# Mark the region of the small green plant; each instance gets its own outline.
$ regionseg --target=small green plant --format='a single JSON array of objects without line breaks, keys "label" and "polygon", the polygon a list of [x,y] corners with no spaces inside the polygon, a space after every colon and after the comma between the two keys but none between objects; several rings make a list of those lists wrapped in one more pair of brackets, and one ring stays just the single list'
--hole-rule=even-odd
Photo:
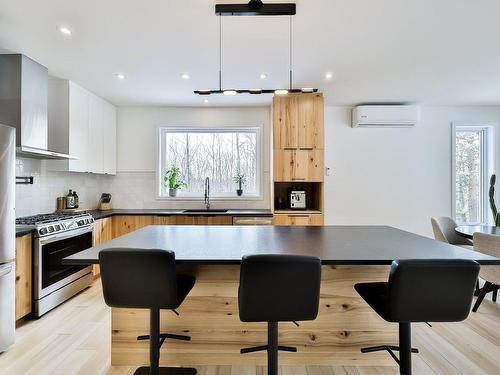
[{"label": "small green plant", "polygon": [[237,175],[233,177],[233,181],[238,184],[240,191],[242,188],[242,187],[246,182],[246,177],[244,174],[238,173],[237,174]]},{"label": "small green plant", "polygon": [[242,186],[245,184],[246,180],[246,176],[244,175],[239,172],[233,177],[233,181],[238,184],[239,188],[237,190],[237,195],[240,196],[244,193],[243,192]]},{"label": "small green plant", "polygon": [[490,179],[489,198],[490,206],[495,223],[495,226],[500,226],[500,214],[497,209],[495,201],[495,190],[496,176],[497,175],[493,174]]},{"label": "small green plant", "polygon": [[179,167],[173,165],[170,169],[166,171],[163,177],[164,185],[166,187],[168,186],[171,191],[175,191],[182,188],[186,188],[187,184],[180,178],[181,172]]}]

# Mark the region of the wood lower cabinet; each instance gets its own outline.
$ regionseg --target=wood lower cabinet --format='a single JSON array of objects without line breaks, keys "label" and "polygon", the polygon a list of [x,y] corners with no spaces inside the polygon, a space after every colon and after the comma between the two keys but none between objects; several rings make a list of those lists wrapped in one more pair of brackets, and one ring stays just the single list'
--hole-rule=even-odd
[{"label": "wood lower cabinet", "polygon": [[232,225],[232,216],[225,216],[221,215],[219,216],[176,216],[176,225]]},{"label": "wood lower cabinet", "polygon": [[174,215],[170,216],[156,216],[154,220],[154,224],[159,225],[232,225],[232,216],[225,216],[221,215],[217,216],[189,215]]},{"label": "wood lower cabinet", "polygon": [[149,225],[153,225],[155,217],[153,216],[145,216],[123,215],[113,216],[113,238],[123,235]]},{"label": "wood lower cabinet", "polygon": [[324,224],[324,218],[323,214],[275,214],[273,218],[273,224],[277,226],[291,226],[295,225],[302,226],[320,226]]},{"label": "wood lower cabinet", "polygon": [[32,235],[30,234],[16,238],[16,259],[15,263],[16,269],[15,291],[16,295],[15,312],[16,320],[20,319],[32,312]]},{"label": "wood lower cabinet", "polygon": [[[95,246],[104,243],[113,239],[113,217],[108,217],[110,218],[105,218],[94,221],[93,236],[93,245]],[[94,276],[100,275],[100,270],[99,265],[93,265],[93,272]]]},{"label": "wood lower cabinet", "polygon": [[275,150],[274,159],[274,181],[279,182],[298,182],[302,181],[313,182],[323,182],[323,176],[324,165],[323,156],[323,150],[316,149],[314,150]]},{"label": "wood lower cabinet", "polygon": [[206,216],[208,215],[172,215],[170,216],[117,216],[113,217],[113,238],[123,235],[149,225],[232,225],[232,216],[227,215]]}]

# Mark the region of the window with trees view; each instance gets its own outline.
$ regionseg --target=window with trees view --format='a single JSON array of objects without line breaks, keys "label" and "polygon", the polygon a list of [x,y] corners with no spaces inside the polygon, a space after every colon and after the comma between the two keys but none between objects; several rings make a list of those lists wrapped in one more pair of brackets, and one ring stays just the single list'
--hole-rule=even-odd
[{"label": "window with trees view", "polygon": [[493,168],[492,162],[493,158],[492,135],[491,137],[492,130],[489,126],[469,125],[455,125],[453,134],[454,146],[454,177],[455,182],[454,191],[454,209],[456,222],[460,224],[476,224],[487,223],[489,215],[487,199],[489,178]]},{"label": "window with trees view", "polygon": [[234,178],[239,175],[244,175],[243,197],[260,197],[260,128],[160,128],[159,135],[159,189],[161,197],[168,197],[169,187],[164,185],[163,178],[165,172],[173,166],[180,168],[180,179],[187,184],[178,193],[179,197],[195,198],[204,196],[204,184],[207,176],[210,180],[210,197],[237,197],[236,191],[239,187]]}]

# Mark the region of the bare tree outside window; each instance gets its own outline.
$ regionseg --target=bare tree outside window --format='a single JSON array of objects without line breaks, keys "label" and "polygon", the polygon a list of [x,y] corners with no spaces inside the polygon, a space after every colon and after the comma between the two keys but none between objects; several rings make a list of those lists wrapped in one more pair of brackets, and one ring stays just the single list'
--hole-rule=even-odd
[{"label": "bare tree outside window", "polygon": [[491,126],[473,124],[461,126],[456,124],[454,134],[454,174],[455,178],[454,185],[454,201],[455,220],[460,224],[484,224],[488,222],[489,214],[487,200],[489,177],[492,172],[494,155],[493,154],[494,148],[492,144],[493,135],[493,131]]},{"label": "bare tree outside window", "polygon": [[481,207],[482,200],[481,197],[481,136],[480,131],[456,131],[456,145],[455,149],[456,167],[455,173],[456,179],[456,196],[456,221],[462,223],[480,223],[482,218]]},{"label": "bare tree outside window", "polygon": [[[180,194],[187,196],[202,196],[204,191],[204,181],[207,176],[211,179],[211,196],[235,196],[237,185],[232,178],[239,173],[245,175],[246,181],[244,188],[244,195],[256,196],[260,194],[259,157],[260,141],[258,128],[230,129],[176,129],[162,128],[160,132],[161,141],[160,166],[161,170],[165,170],[174,165],[180,167],[182,173],[181,178],[185,180],[188,186]],[[166,195],[166,190],[162,188],[162,195]]]}]

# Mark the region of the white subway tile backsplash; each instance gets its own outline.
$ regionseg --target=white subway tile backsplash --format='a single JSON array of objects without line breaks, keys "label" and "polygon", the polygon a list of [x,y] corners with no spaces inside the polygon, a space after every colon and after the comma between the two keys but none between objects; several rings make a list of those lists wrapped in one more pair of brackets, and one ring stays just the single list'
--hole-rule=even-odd
[{"label": "white subway tile backsplash", "polygon": [[[76,190],[79,196],[81,208],[96,209],[102,192],[112,193],[112,207],[117,208],[132,209],[151,208],[202,208],[202,201],[173,201],[156,199],[156,174],[152,172],[121,172],[114,176],[51,171],[47,166],[47,162],[34,159],[18,158],[16,162],[16,176],[34,176],[34,185],[16,185],[16,216],[19,217],[56,211],[56,198],[67,194],[69,189]],[[213,207],[236,208],[269,208],[268,189],[264,189],[266,195],[263,201],[243,201],[213,202]],[[264,184],[269,183],[269,173],[264,173]]]}]

